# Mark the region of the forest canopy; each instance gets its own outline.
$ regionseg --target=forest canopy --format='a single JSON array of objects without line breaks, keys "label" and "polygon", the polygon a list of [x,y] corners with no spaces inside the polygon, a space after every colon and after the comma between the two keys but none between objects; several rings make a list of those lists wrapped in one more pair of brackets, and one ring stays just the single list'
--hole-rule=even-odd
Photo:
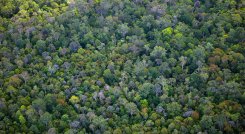
[{"label": "forest canopy", "polygon": [[245,14],[244,1],[240,0],[27,0],[0,0],[0,133],[27,133],[34,134],[44,133],[53,134],[57,133],[74,134],[94,133],[117,134],[145,133],[154,134],[201,134],[244,133],[245,123],[245,37]]}]

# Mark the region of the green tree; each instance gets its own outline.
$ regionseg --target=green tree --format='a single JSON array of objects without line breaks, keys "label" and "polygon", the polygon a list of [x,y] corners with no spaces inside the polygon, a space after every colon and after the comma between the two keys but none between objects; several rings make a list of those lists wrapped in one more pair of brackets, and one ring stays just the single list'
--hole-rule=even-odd
[{"label": "green tree", "polygon": [[19,118],[19,120],[21,124],[25,124],[26,122],[26,120],[24,116],[22,115],[20,115]]},{"label": "green tree", "polygon": [[46,127],[48,124],[52,119],[52,115],[50,113],[46,112],[40,117],[40,122],[44,124]]},{"label": "green tree", "polygon": [[126,103],[125,106],[125,107],[127,111],[131,116],[137,114],[139,111],[137,107],[133,102],[128,102],[130,103]]},{"label": "green tree", "polygon": [[143,98],[147,98],[151,95],[152,95],[154,91],[153,87],[154,89],[154,85],[150,83],[145,83],[140,87],[139,91],[139,95]]},{"label": "green tree", "polygon": [[105,82],[109,84],[110,85],[112,85],[115,81],[116,83],[117,79],[113,73],[112,73],[110,69],[106,69],[103,74]]},{"label": "green tree", "polygon": [[182,109],[181,105],[176,102],[172,102],[170,103],[169,103],[166,105],[167,113],[169,116],[170,117],[174,117],[180,115]]}]

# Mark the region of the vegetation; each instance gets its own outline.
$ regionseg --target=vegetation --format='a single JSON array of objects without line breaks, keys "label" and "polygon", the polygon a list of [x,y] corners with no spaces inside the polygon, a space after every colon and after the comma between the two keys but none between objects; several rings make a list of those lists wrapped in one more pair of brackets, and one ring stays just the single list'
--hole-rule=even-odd
[{"label": "vegetation", "polygon": [[244,133],[245,113],[244,109],[245,99],[245,38],[244,21],[245,15],[244,2],[240,0],[67,0],[0,0],[0,116],[0,133],[47,133],[51,134],[58,133],[103,133],[107,134],[158,133],[190,134],[201,133],[217,134],[222,133]]}]

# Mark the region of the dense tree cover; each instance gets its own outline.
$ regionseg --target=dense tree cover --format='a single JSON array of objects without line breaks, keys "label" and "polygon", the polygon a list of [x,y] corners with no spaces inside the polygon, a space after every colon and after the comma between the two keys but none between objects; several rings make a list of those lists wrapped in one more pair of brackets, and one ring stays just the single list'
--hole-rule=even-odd
[{"label": "dense tree cover", "polygon": [[63,0],[0,0],[0,133],[106,133],[110,134],[153,133],[192,133],[208,133],[212,134],[223,133],[239,133],[244,132],[245,74],[245,40],[244,19],[245,15],[244,4],[243,0],[71,0],[67,1]]}]

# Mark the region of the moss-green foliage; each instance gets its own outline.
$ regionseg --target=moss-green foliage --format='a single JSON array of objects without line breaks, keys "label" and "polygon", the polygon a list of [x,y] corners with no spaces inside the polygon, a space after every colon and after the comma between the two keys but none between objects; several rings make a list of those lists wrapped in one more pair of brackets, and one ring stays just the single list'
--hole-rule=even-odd
[{"label": "moss-green foliage", "polygon": [[0,133],[102,133],[115,134],[148,133],[189,133],[193,134],[198,133],[244,133],[245,73],[245,53],[244,41],[245,37],[243,1],[237,0],[105,0],[0,0]]}]

